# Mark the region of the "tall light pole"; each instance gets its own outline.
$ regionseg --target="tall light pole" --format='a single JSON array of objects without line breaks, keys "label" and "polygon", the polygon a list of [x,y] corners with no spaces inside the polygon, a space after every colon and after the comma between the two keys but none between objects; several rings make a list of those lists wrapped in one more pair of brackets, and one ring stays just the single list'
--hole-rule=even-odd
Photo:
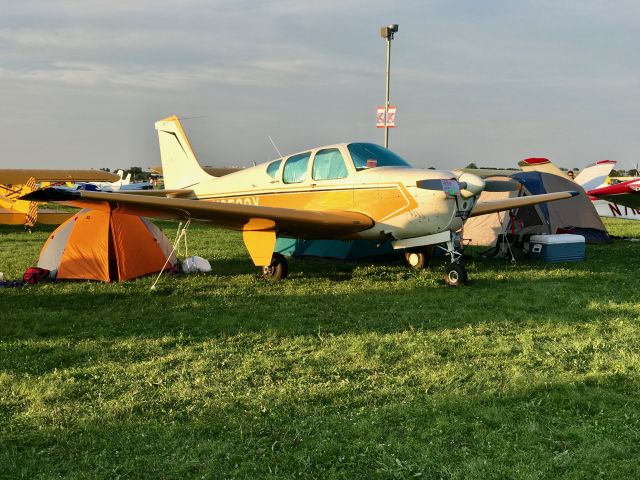
[{"label": "tall light pole", "polygon": [[380,27],[380,36],[386,40],[387,47],[386,68],[386,85],[385,108],[385,113],[384,120],[385,124],[384,129],[384,144],[385,148],[388,148],[388,138],[389,134],[388,119],[388,115],[390,102],[389,98],[390,90],[390,71],[391,49],[391,41],[394,37],[394,35],[398,30],[398,24],[389,24],[391,25]]}]

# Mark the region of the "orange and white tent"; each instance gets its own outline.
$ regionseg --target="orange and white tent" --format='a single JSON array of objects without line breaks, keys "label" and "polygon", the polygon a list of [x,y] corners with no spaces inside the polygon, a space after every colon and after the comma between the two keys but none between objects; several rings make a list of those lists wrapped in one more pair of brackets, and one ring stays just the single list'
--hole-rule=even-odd
[{"label": "orange and white tent", "polygon": [[145,218],[119,213],[117,209],[106,205],[91,209],[82,210],[58,227],[50,236],[42,248],[37,266],[51,271],[53,276],[58,279],[85,279],[109,282],[127,280],[166,269],[170,269],[177,264],[177,259],[172,253],[172,245],[160,229]]}]

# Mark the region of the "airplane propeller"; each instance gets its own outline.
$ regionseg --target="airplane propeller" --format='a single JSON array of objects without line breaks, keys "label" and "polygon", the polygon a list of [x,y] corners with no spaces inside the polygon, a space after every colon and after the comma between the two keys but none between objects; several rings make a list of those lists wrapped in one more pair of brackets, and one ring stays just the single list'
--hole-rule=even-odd
[{"label": "airplane propeller", "polygon": [[520,183],[514,180],[484,180],[475,175],[464,173],[457,179],[429,179],[416,182],[418,188],[430,190],[443,191],[451,195],[459,194],[466,198],[478,195],[483,191],[494,192],[507,192],[520,190],[522,187]]},{"label": "airplane propeller", "polygon": [[485,191],[492,192],[505,192],[518,191],[522,189],[522,184],[514,180],[485,180]]}]

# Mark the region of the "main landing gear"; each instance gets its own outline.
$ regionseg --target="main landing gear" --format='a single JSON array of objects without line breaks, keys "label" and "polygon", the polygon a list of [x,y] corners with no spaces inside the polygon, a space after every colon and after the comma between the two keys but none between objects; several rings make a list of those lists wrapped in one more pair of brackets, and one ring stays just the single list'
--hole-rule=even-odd
[{"label": "main landing gear", "polygon": [[404,255],[408,265],[413,269],[420,270],[428,267],[431,259],[432,250],[433,246],[425,246],[423,247],[418,247],[407,250]]},{"label": "main landing gear", "polygon": [[265,279],[272,281],[278,281],[283,279],[287,277],[288,273],[288,267],[287,262],[284,256],[279,253],[273,253],[271,264],[267,266],[262,266],[262,274]]}]

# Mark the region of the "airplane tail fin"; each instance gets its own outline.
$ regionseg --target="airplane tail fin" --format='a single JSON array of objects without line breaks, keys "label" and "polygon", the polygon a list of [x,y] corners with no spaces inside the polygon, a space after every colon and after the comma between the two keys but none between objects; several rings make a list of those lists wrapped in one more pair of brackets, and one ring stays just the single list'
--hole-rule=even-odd
[{"label": "airplane tail fin", "polygon": [[31,176],[26,183],[18,185],[0,185],[0,206],[12,213],[17,213],[24,214],[25,219],[24,224],[27,228],[34,226],[37,220],[38,212],[38,203],[33,201],[23,200],[18,199],[22,196],[32,192],[37,189],[36,180]]},{"label": "airplane tail fin", "polygon": [[128,173],[126,177],[122,180],[122,185],[129,185],[130,183],[131,177],[131,173]]},{"label": "airplane tail fin", "polygon": [[590,191],[602,185],[617,162],[610,160],[604,160],[586,167],[579,173],[575,179],[575,182],[582,186],[585,191]]},{"label": "airplane tail fin", "polygon": [[155,123],[155,127],[158,133],[165,189],[192,189],[199,183],[215,178],[205,172],[199,164],[187,137],[177,116],[173,115]]},{"label": "airplane tail fin", "polygon": [[556,175],[567,178],[567,175],[548,159],[544,158],[528,158],[519,162],[518,165],[523,171],[535,171],[544,173],[548,173]]}]

